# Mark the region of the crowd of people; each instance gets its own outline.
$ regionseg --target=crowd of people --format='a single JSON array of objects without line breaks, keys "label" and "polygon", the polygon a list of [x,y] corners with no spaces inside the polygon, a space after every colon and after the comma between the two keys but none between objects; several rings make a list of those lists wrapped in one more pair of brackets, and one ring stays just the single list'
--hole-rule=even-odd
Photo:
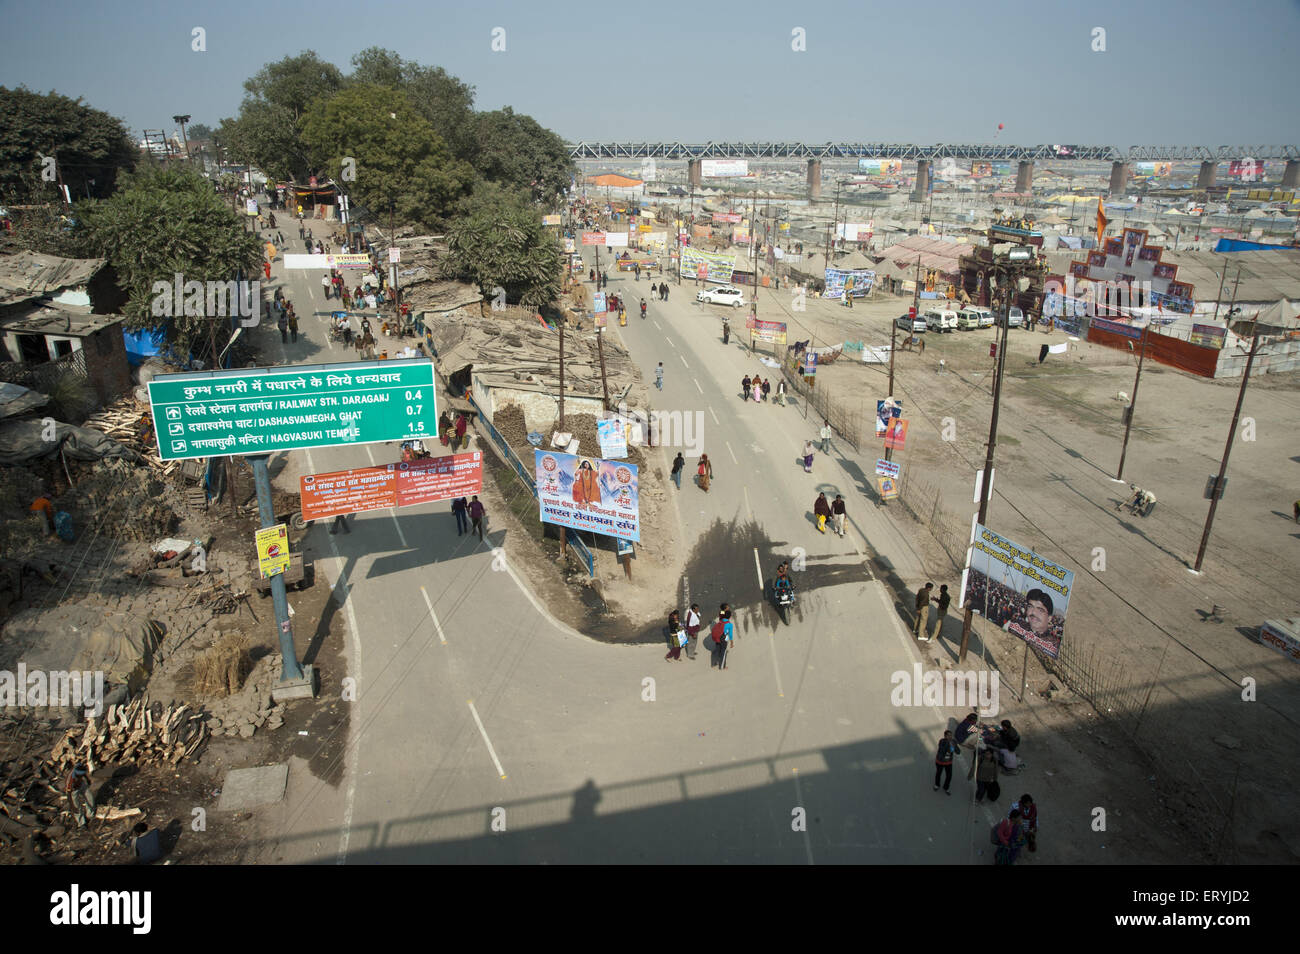
[{"label": "crowd of people", "polygon": [[1010,623],[1034,633],[1043,639],[1059,644],[1063,634],[1063,618],[1054,614],[1051,596],[1041,589],[1031,589],[1023,594],[1006,584],[990,580],[985,574],[972,568],[969,573],[966,599],[982,615],[996,626],[1003,627]]},{"label": "crowd of people", "polygon": [[[669,613],[665,631],[668,643],[668,651],[665,660],[681,661],[684,649],[689,660],[696,658],[703,618],[698,604],[692,603],[683,621],[680,611],[674,608]],[[709,637],[712,642],[711,653],[711,668],[726,669],[730,650],[734,646],[735,630],[732,607],[726,603],[722,603],[710,629]]]}]

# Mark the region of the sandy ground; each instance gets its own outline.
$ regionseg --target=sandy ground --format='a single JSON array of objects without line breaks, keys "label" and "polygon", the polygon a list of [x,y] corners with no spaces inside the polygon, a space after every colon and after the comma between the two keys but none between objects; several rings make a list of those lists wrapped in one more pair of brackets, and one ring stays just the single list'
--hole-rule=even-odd
[{"label": "sandy ground", "polygon": [[[1300,830],[1294,822],[1294,769],[1274,757],[1277,745],[1300,741],[1295,664],[1248,638],[1263,619],[1297,616],[1295,585],[1298,534],[1290,505],[1300,494],[1293,422],[1300,417],[1300,376],[1260,375],[1249,386],[1230,463],[1228,493],[1221,499],[1201,574],[1191,572],[1209,504],[1203,497],[1206,477],[1217,472],[1240,381],[1211,381],[1146,362],[1122,483],[1113,480],[1123,434],[1121,392],[1133,393],[1135,358],[1082,341],[1038,364],[1039,346],[1068,340],[1066,334],[1010,330],[989,526],[1077,573],[1066,633],[1121,712],[1127,708],[1141,716],[1086,729],[1100,740],[1098,768],[1113,769],[1121,744],[1140,755],[1128,774],[1136,780],[1147,764],[1146,782],[1165,811],[1202,818],[1182,826],[1210,859],[1293,861],[1300,850]],[[899,353],[895,390],[911,423],[907,449],[898,453],[904,480],[927,484],[940,494],[937,530],[957,541],[969,535],[975,471],[983,464],[991,407],[993,329],[927,335],[925,353]],[[800,314],[783,292],[769,294],[768,312],[785,311],[791,339],[816,336],[815,346],[855,340],[888,344],[891,323],[911,302],[894,298],[851,309],[816,299]],[[866,427],[887,387],[887,368],[841,360],[818,371],[818,384],[841,400],[861,402]],[[1021,673],[1022,642],[995,630],[988,635],[987,657],[1008,675]],[[929,533],[916,532],[931,572],[957,590],[961,572]],[[1155,492],[1160,500],[1151,518],[1137,518],[1115,509],[1130,480]],[[1090,710],[1050,721],[1063,732],[1089,722]],[[1035,691],[1053,683],[1031,662],[1028,681]],[[872,436],[862,441],[861,460],[875,458],[879,445]],[[1243,682],[1257,686],[1256,701],[1243,701]],[[960,633],[960,615],[952,609],[948,633]],[[1217,603],[1223,622],[1205,619]],[[1090,706],[1038,706],[1049,711]],[[896,519],[917,526],[894,507]]]}]

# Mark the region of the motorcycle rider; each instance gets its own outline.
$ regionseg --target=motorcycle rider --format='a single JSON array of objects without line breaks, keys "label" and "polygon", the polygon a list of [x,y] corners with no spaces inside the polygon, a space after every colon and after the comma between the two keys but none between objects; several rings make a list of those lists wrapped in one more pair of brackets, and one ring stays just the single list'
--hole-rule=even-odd
[{"label": "motorcycle rider", "polygon": [[646,302],[644,298],[640,299],[640,311],[642,319],[644,320],[646,316],[647,306]]}]

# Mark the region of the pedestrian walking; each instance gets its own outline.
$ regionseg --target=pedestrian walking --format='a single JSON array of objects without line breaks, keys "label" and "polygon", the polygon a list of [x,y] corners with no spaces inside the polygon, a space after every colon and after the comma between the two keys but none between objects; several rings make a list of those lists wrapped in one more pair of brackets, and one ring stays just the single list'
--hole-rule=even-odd
[{"label": "pedestrian walking", "polygon": [[661,284],[662,293],[662,297],[663,301],[667,301],[669,297],[669,287],[666,282]]},{"label": "pedestrian walking", "polygon": [[281,312],[277,321],[277,326],[282,336],[282,343],[288,343],[288,325],[287,310]]},{"label": "pedestrian walking", "polygon": [[[596,276],[594,268],[589,269],[589,281],[596,282]],[[599,285],[598,288],[599,291]]]},{"label": "pedestrian walking", "polygon": [[820,533],[825,533],[825,526],[827,521],[831,516],[831,509],[824,492],[820,492],[815,500],[813,509],[816,520],[817,528]]},{"label": "pedestrian walking", "polygon": [[657,367],[655,370],[655,381],[657,389],[662,390],[664,373],[663,363],[659,362]]},{"label": "pedestrian walking", "polygon": [[336,534],[340,528],[346,533],[351,533],[347,523],[345,514],[337,514],[329,532],[331,535]]},{"label": "pedestrian walking", "polygon": [[814,455],[814,447],[812,441],[808,439],[804,445],[802,454],[805,472],[811,474]]},{"label": "pedestrian walking", "polygon": [[671,476],[678,490],[680,491],[681,485],[681,475],[685,465],[685,459],[683,454],[679,452],[674,460],[672,465]]},{"label": "pedestrian walking", "polygon": [[776,396],[774,399],[774,403],[781,406],[785,406],[786,386],[784,380],[779,380],[776,390]]},{"label": "pedestrian walking", "polygon": [[468,513],[472,523],[472,530],[477,532],[480,540],[483,541],[483,531],[482,522],[485,515],[485,509],[476,494],[472,498],[468,506]]},{"label": "pedestrian walking", "polygon": [[833,434],[833,432],[827,420],[824,419],[823,425],[820,431],[821,447],[822,453],[829,454],[831,450],[830,442]]},{"label": "pedestrian walking", "polygon": [[296,343],[298,332],[298,319],[296,313],[290,310],[288,318],[288,326],[291,343]]},{"label": "pedestrian walking", "polygon": [[751,378],[746,374],[741,383],[744,401],[748,401],[750,397],[751,387]]},{"label": "pedestrian walking", "polygon": [[271,275],[271,264],[269,260],[268,261],[264,261],[263,266],[264,273],[266,281],[270,281]]},{"label": "pedestrian walking", "polygon": [[721,611],[711,629],[711,637],[713,641],[713,646],[711,666],[715,666],[720,670],[725,669],[729,652],[734,640],[734,627],[730,617]]},{"label": "pedestrian walking", "polygon": [[680,620],[679,611],[675,609],[668,615],[667,632],[669,651],[665,656],[666,660],[672,660],[681,661],[681,651],[687,641],[687,637]]},{"label": "pedestrian walking", "polygon": [[1300,523],[1300,500],[1296,500],[1293,506],[1294,519],[1296,523]]},{"label": "pedestrian walking", "polygon": [[1020,811],[1027,847],[1030,852],[1036,852],[1036,838],[1038,830],[1038,817],[1037,806],[1030,794],[1023,794],[1011,807],[1012,811]]},{"label": "pedestrian walking", "polygon": [[920,641],[928,641],[929,637],[926,633],[926,622],[928,618],[929,606],[933,582],[928,582],[918,590],[915,599],[916,618],[913,628],[914,635],[918,637]]},{"label": "pedestrian walking", "polygon": [[372,335],[367,329],[359,341],[362,358],[372,360],[375,358],[375,340]]},{"label": "pedestrian walking", "polygon": [[688,638],[686,648],[688,658],[692,660],[696,658],[698,643],[698,635],[702,625],[702,620],[699,604],[691,604],[686,617],[686,631]]},{"label": "pedestrian walking", "polygon": [[756,403],[760,403],[762,399],[762,385],[763,381],[760,376],[756,375],[751,382],[752,399]]},{"label": "pedestrian walking", "polygon": [[457,535],[460,536],[469,532],[469,525],[467,514],[469,504],[467,498],[463,496],[453,500],[451,506],[451,510],[455,518],[457,526]]},{"label": "pedestrian walking", "polygon": [[468,438],[466,435],[468,420],[464,413],[458,413],[454,428],[456,438],[456,442],[453,446],[453,451],[464,448],[468,445]]},{"label": "pedestrian walking", "polygon": [[1017,809],[1012,809],[1007,818],[1002,820],[994,829],[996,847],[995,854],[995,864],[1009,866],[1014,864],[1018,856],[1020,848],[1026,841],[1021,812]]},{"label": "pedestrian walking", "polygon": [[768,399],[771,389],[770,381],[767,379],[763,379],[762,384],[762,398],[765,403]]},{"label": "pedestrian walking", "polygon": [[846,515],[846,507],[842,495],[836,494],[834,501],[831,504],[831,511],[835,530],[839,536],[844,537],[844,527]]},{"label": "pedestrian walking", "polygon": [[640,271],[640,267],[639,263],[634,265],[635,279],[637,281],[639,281]]},{"label": "pedestrian walking", "polygon": [[977,762],[973,763],[968,774],[968,779],[974,776],[976,783],[976,804],[982,804],[986,793],[991,801],[996,800],[999,793],[998,784],[998,763],[995,750],[987,748],[980,752]]},{"label": "pedestrian walking", "polygon": [[938,744],[935,759],[936,770],[934,780],[934,791],[939,790],[941,777],[943,778],[942,786],[946,794],[951,795],[950,788],[953,761],[959,751],[951,730],[946,730]]},{"label": "pedestrian walking", "polygon": [[700,488],[707,493],[713,474],[711,464],[706,454],[702,454],[697,467],[697,475]]},{"label": "pedestrian walking", "polygon": [[69,772],[64,781],[64,792],[67,797],[70,809],[76,820],[79,827],[83,827],[95,817],[96,806],[90,778],[86,764],[77,762]]},{"label": "pedestrian walking", "polygon": [[938,595],[931,598],[937,605],[936,620],[931,638],[938,637],[941,633],[943,622],[951,602],[951,597],[948,591],[948,585],[945,584],[940,586],[940,590]]}]

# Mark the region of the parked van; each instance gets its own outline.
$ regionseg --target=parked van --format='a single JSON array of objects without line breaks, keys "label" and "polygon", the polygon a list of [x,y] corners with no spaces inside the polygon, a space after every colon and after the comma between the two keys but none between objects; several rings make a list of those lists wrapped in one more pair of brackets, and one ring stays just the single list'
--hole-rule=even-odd
[{"label": "parked van", "polygon": [[928,330],[942,331],[955,331],[958,326],[958,317],[956,311],[948,309],[934,309],[925,312],[924,319]]},{"label": "parked van", "polygon": [[979,318],[979,314],[977,309],[968,307],[963,309],[958,312],[958,318],[957,322],[959,330],[973,330],[980,327]]}]

